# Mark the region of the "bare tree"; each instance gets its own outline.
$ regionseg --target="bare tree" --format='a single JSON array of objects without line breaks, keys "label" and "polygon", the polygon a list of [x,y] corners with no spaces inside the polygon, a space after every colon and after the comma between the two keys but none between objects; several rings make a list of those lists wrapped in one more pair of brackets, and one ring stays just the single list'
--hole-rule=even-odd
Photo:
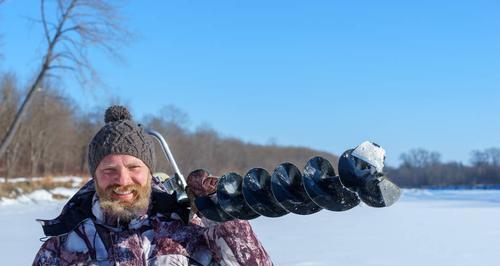
[{"label": "bare tree", "polygon": [[400,158],[403,162],[403,165],[409,167],[427,167],[433,165],[439,164],[441,160],[441,155],[437,152],[431,152],[421,148],[417,148],[419,149],[412,149],[408,152],[401,155]]},{"label": "bare tree", "polygon": [[83,86],[88,80],[97,80],[97,73],[89,60],[88,53],[89,47],[97,47],[113,55],[117,55],[115,51],[117,45],[124,42],[130,36],[120,23],[119,8],[115,3],[119,1],[105,0],[56,0],[50,3],[55,12],[48,12],[49,8],[45,0],[40,0],[40,11],[41,17],[40,22],[43,28],[46,48],[37,73],[34,80],[29,87],[27,94],[6,134],[0,144],[0,156],[5,152],[17,130],[28,108],[31,104],[34,94],[39,90],[42,83],[47,77],[57,77],[63,71],[68,71],[74,74]]},{"label": "bare tree", "polygon": [[[73,106],[68,100],[55,90],[54,93],[47,95],[45,102],[46,106],[43,108],[44,112],[44,119],[46,122],[44,126],[50,134],[44,141],[47,143],[47,147],[43,150],[42,159],[39,164],[42,168],[40,173],[41,175],[54,174],[56,167],[65,168],[65,162],[76,162],[74,154],[77,150],[74,144],[76,141],[77,130],[75,126]],[[62,170],[63,173],[68,171]]]},{"label": "bare tree", "polygon": [[55,132],[61,130],[53,127],[53,123],[58,123],[60,119],[53,119],[58,116],[52,116],[52,119],[47,115],[53,112],[52,111],[57,103],[54,99],[55,97],[53,90],[48,88],[49,87],[47,84],[43,86],[49,89],[45,90],[35,96],[32,103],[32,108],[29,109],[28,114],[21,125],[20,130],[27,135],[25,141],[29,148],[27,152],[31,168],[30,176],[35,176],[39,173],[42,166],[42,159],[49,160],[51,158],[45,158],[51,146],[56,142],[58,142],[55,137]]},{"label": "bare tree", "polygon": [[76,122],[76,140],[75,142],[77,151],[71,157],[77,157],[77,172],[81,174],[85,173],[88,165],[87,158],[87,148],[88,142],[92,137],[99,129],[105,121],[102,121],[103,114],[98,112],[94,112],[92,113],[88,113],[84,115],[77,118],[75,122]]},{"label": "bare tree", "polygon": [[[4,133],[4,129],[13,121],[19,102],[19,92],[17,88],[17,80],[14,74],[10,73],[2,75],[0,79],[0,135]],[[8,155],[0,156],[0,168],[5,167],[4,173],[7,181],[12,175],[14,172],[20,157],[21,143],[19,136],[16,136],[16,138],[8,148]]]},{"label": "bare tree", "polygon": [[489,148],[482,151],[478,150],[476,150],[472,151],[471,155],[471,160],[470,160],[473,166],[485,166],[487,165],[495,167],[499,167],[500,165],[500,148]]}]

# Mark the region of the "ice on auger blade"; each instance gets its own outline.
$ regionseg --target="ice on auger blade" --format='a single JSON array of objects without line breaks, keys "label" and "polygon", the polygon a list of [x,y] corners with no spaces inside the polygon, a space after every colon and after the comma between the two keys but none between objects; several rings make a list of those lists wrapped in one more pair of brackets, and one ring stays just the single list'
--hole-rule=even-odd
[{"label": "ice on auger blade", "polygon": [[351,155],[364,161],[375,168],[376,171],[380,173],[383,171],[385,156],[385,150],[375,143],[367,141],[365,141],[357,147],[352,151]]}]

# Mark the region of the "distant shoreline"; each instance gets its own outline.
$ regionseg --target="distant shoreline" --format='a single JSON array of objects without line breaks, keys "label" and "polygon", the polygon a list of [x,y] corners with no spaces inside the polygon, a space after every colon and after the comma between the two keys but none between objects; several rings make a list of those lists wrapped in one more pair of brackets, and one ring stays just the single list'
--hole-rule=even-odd
[{"label": "distant shoreline", "polygon": [[500,185],[488,185],[482,184],[480,185],[449,185],[435,186],[415,187],[401,187],[404,189],[417,189],[438,190],[500,190]]}]

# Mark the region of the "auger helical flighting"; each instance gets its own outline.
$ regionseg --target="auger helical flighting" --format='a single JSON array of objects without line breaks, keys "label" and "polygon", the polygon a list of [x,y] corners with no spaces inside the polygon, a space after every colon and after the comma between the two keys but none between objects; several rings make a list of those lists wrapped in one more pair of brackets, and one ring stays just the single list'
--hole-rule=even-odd
[{"label": "auger helical flighting", "polygon": [[[283,216],[289,213],[304,215],[313,214],[323,209],[339,212],[349,210],[363,202],[367,205],[373,207],[387,207],[392,205],[400,198],[401,190],[384,175],[383,170],[385,155],[385,150],[375,143],[366,141],[355,148],[345,151],[338,160],[339,175],[336,175],[334,168],[329,161],[321,157],[315,157],[310,159],[302,171],[291,163],[283,163],[277,166],[272,173],[260,168],[253,168],[244,175],[232,172],[222,175],[219,179],[215,193],[209,196],[197,197],[194,201],[197,209],[205,218],[218,222],[222,222],[235,219],[250,220],[261,216],[274,218]],[[171,179],[167,182],[167,187],[171,187],[179,195],[185,195],[185,181],[180,173],[170,152],[165,154],[176,170],[175,178]],[[151,130],[151,135],[158,138],[159,134]],[[165,141],[159,143],[167,146],[164,150],[169,150]]]},{"label": "auger helical flighting", "polygon": [[251,169],[246,175],[242,176],[236,173],[227,173],[220,177],[216,193],[210,196],[200,197],[195,200],[198,210],[209,219],[220,222],[236,219],[250,220],[260,216],[271,217],[280,217],[289,213],[304,215],[313,214],[323,209],[340,212],[348,210],[356,206],[361,202],[373,207],[388,207],[395,203],[401,195],[401,190],[382,173],[385,152],[379,145],[369,142],[365,142],[355,148],[346,151],[339,160],[339,175],[336,175],[333,167],[327,159],[320,157],[315,157],[309,160],[302,173],[295,165],[288,163],[282,163],[275,168],[272,174],[261,168]]}]

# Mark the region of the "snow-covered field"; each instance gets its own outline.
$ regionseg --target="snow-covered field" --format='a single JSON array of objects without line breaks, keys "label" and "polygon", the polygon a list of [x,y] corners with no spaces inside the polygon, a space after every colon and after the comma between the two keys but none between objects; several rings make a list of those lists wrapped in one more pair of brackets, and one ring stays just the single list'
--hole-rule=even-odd
[{"label": "snow-covered field", "polygon": [[[392,207],[381,209],[359,206],[349,211],[338,213],[323,210],[319,213],[307,216],[290,215],[273,219],[260,217],[252,221],[254,229],[277,265],[357,265],[392,265],[419,266],[437,265],[441,266],[480,265],[500,265],[500,190],[406,190],[402,199]],[[14,201],[0,201],[0,249],[1,265],[29,265],[41,243],[42,231],[35,218],[54,218],[61,209],[63,202],[51,200],[51,194],[45,191],[39,191]],[[64,194],[72,194],[71,190],[59,189],[51,193]]]}]

